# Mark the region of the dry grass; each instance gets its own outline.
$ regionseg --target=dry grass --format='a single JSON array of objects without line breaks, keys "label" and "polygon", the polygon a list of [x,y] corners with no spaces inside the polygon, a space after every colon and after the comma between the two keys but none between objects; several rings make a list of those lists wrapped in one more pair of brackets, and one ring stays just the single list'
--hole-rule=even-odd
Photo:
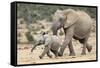
[{"label": "dry grass", "polygon": [[87,51],[87,55],[81,55],[82,47],[82,46],[78,41],[74,40],[73,39],[74,42],[73,43],[76,54],[76,56],[72,57],[74,56],[68,56],[69,52],[68,48],[66,48],[66,50],[64,52],[64,56],[56,58],[53,56],[53,58],[50,58],[45,55],[43,59],[39,59],[39,55],[42,53],[43,49],[43,45],[37,47],[33,52],[32,54],[30,51],[33,45],[31,44],[18,44],[17,56],[18,58],[17,57],[18,64],[33,64],[44,63],[48,63],[61,62],[65,62],[80,61],[95,60],[96,60],[96,39],[95,34],[91,34],[91,37],[89,38],[89,42],[93,48],[91,52],[92,53],[88,53]]},{"label": "dry grass", "polygon": [[[33,52],[34,53],[31,53],[31,49],[33,46],[34,45],[30,44],[24,42],[28,42],[25,36],[24,35],[25,32],[22,32],[27,29],[25,28],[23,29],[20,29],[19,31],[17,31],[23,35],[20,37],[22,42],[24,43],[22,44],[17,44],[17,48],[18,46],[17,51],[17,63],[20,64],[34,64],[43,63],[47,63],[62,62],[67,62],[80,61],[95,60],[96,60],[96,33],[94,28],[93,30],[95,31],[92,31],[91,35],[88,41],[88,42],[93,48],[91,52],[89,54],[87,51],[87,55],[81,55],[82,48],[82,44],[81,44],[77,41],[73,39],[73,44],[76,54],[76,56],[72,57],[74,56],[68,56],[69,54],[68,46],[64,52],[64,55],[61,57],[55,58],[53,55],[53,58],[50,58],[45,55],[43,58],[44,59],[39,59],[39,54],[40,56],[43,50],[44,45],[43,47],[43,45],[37,47]],[[48,25],[47,22],[45,20],[43,21],[39,21],[44,27],[44,29],[39,30],[42,31],[40,30],[48,31],[50,27],[50,22]],[[34,24],[35,27],[34,28],[36,27],[37,29],[39,25],[40,27],[40,24],[36,25],[38,24]],[[59,37],[62,39],[63,42],[64,36],[60,37],[62,36]],[[94,25],[93,27],[95,28]],[[22,30],[21,32],[20,30],[21,30]]]}]

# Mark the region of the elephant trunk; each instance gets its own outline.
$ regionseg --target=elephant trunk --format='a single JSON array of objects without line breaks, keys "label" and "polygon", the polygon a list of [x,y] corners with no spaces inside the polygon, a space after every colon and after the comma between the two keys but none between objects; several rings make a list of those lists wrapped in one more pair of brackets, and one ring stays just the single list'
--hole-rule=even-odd
[{"label": "elephant trunk", "polygon": [[57,35],[57,29],[53,29],[53,35]]},{"label": "elephant trunk", "polygon": [[51,28],[52,32],[53,30],[53,35],[57,35],[57,33],[58,29],[59,29],[64,25],[59,22],[54,22],[54,23]]},{"label": "elephant trunk", "polygon": [[57,35],[57,26],[56,28],[54,24],[51,29],[53,33],[53,35]]}]

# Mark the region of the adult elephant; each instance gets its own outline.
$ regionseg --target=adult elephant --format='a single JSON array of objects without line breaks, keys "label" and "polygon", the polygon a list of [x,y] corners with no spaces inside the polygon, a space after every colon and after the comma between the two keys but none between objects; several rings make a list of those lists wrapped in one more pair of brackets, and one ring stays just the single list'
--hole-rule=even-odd
[{"label": "adult elephant", "polygon": [[69,55],[71,56],[75,56],[75,52],[73,48],[72,42],[72,38],[79,40],[79,42],[83,44],[83,46],[82,53],[80,54],[85,55],[86,53],[86,47],[89,53],[90,51],[91,53],[92,47],[93,46],[91,46],[87,43],[90,33],[92,24],[92,20],[90,16],[85,12],[83,11],[78,11],[80,10],[76,11],[72,9],[67,9],[65,10],[58,10],[54,13],[53,18],[53,23],[52,27],[53,35],[57,35],[57,30],[63,27],[65,33],[65,37],[62,47],[61,47],[59,52],[58,55],[61,56],[62,56],[65,49],[67,45],[68,45],[70,53]]}]

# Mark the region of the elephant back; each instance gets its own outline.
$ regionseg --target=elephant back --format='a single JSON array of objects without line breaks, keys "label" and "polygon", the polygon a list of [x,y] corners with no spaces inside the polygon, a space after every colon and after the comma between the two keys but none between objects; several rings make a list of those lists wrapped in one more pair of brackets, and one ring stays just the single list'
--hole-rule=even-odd
[{"label": "elephant back", "polygon": [[79,18],[75,10],[71,9],[68,9],[63,11],[64,15],[66,15],[66,19],[64,24],[64,28],[67,28],[75,23],[76,23],[76,22],[78,19]]}]

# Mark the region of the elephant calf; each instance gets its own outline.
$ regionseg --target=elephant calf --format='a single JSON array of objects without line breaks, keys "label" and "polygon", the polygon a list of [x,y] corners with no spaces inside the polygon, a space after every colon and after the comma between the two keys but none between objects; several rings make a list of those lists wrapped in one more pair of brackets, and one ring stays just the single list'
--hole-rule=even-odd
[{"label": "elephant calf", "polygon": [[49,35],[44,33],[39,35],[38,35],[36,39],[34,37],[34,39],[36,43],[32,49],[31,50],[32,53],[33,51],[36,47],[37,46],[43,44],[44,44],[45,47],[42,53],[39,57],[41,60],[46,53],[49,58],[52,58],[52,54],[51,56],[50,51],[55,55],[56,58],[58,55],[58,51],[61,45],[61,42],[59,38],[55,35]]}]

